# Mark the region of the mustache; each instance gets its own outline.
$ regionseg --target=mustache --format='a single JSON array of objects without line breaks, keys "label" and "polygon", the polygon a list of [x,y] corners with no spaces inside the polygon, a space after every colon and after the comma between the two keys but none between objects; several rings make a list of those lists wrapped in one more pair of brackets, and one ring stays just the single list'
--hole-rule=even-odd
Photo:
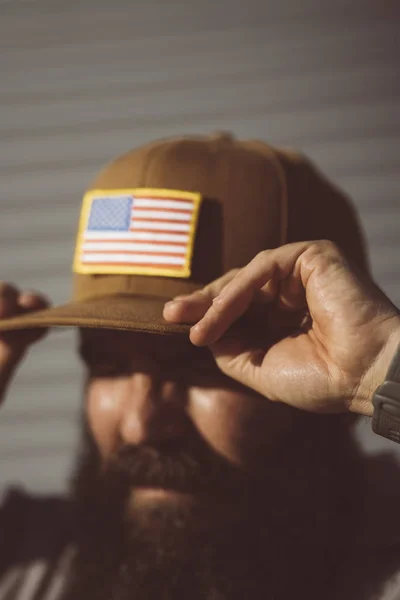
[{"label": "mustache", "polygon": [[113,479],[120,482],[124,487],[156,487],[186,493],[226,492],[230,490],[237,490],[238,486],[243,486],[245,475],[239,468],[235,467],[222,457],[216,454],[203,442],[197,440],[183,440],[159,444],[145,445],[136,447],[126,446],[120,449],[109,462],[105,475],[108,480]]}]

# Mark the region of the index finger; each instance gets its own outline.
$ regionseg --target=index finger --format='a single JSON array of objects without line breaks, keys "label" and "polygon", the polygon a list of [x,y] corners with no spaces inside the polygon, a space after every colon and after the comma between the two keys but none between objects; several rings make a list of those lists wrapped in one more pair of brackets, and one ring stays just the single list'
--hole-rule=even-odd
[{"label": "index finger", "polygon": [[256,293],[271,280],[281,281],[287,277],[293,270],[299,257],[313,242],[301,242],[288,244],[279,248],[264,251],[258,254],[247,266],[242,269],[214,300],[212,305],[201,320],[191,329],[190,338],[193,344],[200,346],[210,345],[216,342],[238,318],[244,314],[249,307]]}]

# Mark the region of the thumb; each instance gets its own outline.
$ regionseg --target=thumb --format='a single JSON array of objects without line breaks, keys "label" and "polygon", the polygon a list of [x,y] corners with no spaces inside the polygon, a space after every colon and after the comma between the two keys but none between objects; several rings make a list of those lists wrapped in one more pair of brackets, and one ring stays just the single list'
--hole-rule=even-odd
[{"label": "thumb", "polygon": [[229,377],[250,388],[264,395],[268,394],[265,383],[265,374],[261,373],[266,351],[267,350],[250,346],[248,342],[238,337],[229,336],[225,336],[210,346],[212,352],[217,365],[222,372]]}]

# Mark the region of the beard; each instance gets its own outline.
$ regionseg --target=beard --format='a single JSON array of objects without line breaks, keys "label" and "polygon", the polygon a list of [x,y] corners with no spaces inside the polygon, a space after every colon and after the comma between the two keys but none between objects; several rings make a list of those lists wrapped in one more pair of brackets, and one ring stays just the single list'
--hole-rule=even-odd
[{"label": "beard", "polygon": [[[87,430],[84,436],[84,450],[79,460],[74,483],[76,514],[76,551],[67,588],[62,600],[244,600],[286,600],[300,594],[309,600],[327,596],[327,588],[333,581],[351,534],[352,510],[357,506],[360,489],[354,476],[357,453],[350,440],[347,428],[336,418],[336,428],[328,421],[318,428],[315,422],[307,433],[302,427],[298,440],[291,438],[291,450],[275,453],[266,460],[262,473],[248,474],[214,453],[194,430],[187,439],[163,444],[122,448],[104,465]],[[142,488],[168,490],[173,499],[136,501]],[[318,417],[307,415],[314,422]]]}]

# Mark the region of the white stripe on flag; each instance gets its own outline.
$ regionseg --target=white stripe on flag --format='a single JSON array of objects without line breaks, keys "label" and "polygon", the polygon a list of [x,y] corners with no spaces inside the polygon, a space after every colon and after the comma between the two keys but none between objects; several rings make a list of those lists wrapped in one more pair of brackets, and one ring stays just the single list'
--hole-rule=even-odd
[{"label": "white stripe on flag", "polygon": [[135,196],[133,204],[134,208],[148,208],[150,207],[166,209],[186,209],[193,210],[193,202],[189,201],[180,201],[168,199],[136,198]]},{"label": "white stripe on flag", "polygon": [[104,253],[102,254],[96,254],[82,255],[82,263],[87,264],[103,263],[104,264],[114,263],[129,264],[147,264],[174,265],[184,266],[185,262],[185,257],[165,256],[157,256],[145,254],[129,255],[121,253],[122,254],[110,254]]},{"label": "white stripe on flag", "polygon": [[[178,242],[187,243],[189,240],[189,236],[183,233],[182,234],[178,233],[175,234],[171,233],[156,233],[144,231],[131,231],[127,232],[111,231],[88,231],[84,233],[84,239],[87,241],[98,241],[100,242],[108,240],[123,241],[149,241],[172,242]],[[170,229],[170,224],[167,229]]]},{"label": "white stripe on flag", "polygon": [[171,242],[180,242],[184,244],[189,242],[189,236],[186,234],[178,234],[158,233],[142,231],[134,231],[136,232],[131,232],[132,240],[139,241],[148,241]]},{"label": "white stripe on flag", "polygon": [[119,251],[154,252],[178,254],[186,253],[187,247],[184,245],[177,245],[142,243],[110,242],[104,241],[103,243],[95,242],[87,242],[83,244],[83,252],[98,251]]},{"label": "white stripe on flag", "polygon": [[169,220],[190,221],[193,215],[182,212],[175,212],[158,210],[154,210],[136,209],[134,206],[132,214],[132,220],[139,219]]},{"label": "white stripe on flag", "polygon": [[175,231],[186,232],[190,232],[190,225],[186,223],[163,223],[152,221],[137,221],[133,220],[131,224],[131,230],[138,230],[136,229],[145,230],[158,230],[171,232]]}]

